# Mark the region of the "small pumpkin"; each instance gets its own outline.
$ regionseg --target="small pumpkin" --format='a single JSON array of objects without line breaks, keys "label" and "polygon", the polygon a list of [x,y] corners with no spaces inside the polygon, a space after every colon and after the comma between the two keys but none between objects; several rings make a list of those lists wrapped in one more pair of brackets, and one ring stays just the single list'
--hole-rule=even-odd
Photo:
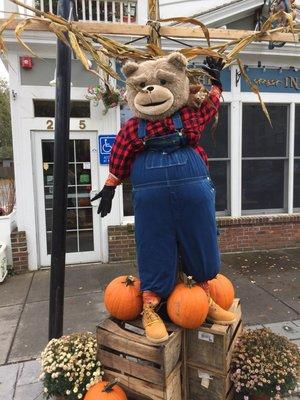
[{"label": "small pumpkin", "polygon": [[210,291],[210,295],[215,302],[221,307],[226,310],[230,308],[233,302],[235,295],[234,287],[230,280],[225,276],[219,273],[217,276],[208,282]]},{"label": "small pumpkin", "polygon": [[121,387],[117,385],[117,379],[111,382],[103,381],[99,382],[92,386],[87,392],[84,398],[84,400],[127,400],[127,397],[125,393]]},{"label": "small pumpkin", "polygon": [[167,311],[172,322],[184,328],[190,329],[194,329],[200,326],[206,319],[209,307],[207,295],[203,289],[193,281],[192,277],[189,276],[186,283],[183,282],[176,285],[167,301]]},{"label": "small pumpkin", "polygon": [[128,276],[119,276],[109,283],[105,290],[104,295],[104,302],[107,309],[110,314],[114,317],[121,320],[131,320],[135,319],[139,316],[142,311],[143,304],[142,303],[142,297],[140,291],[140,280],[137,278],[130,275]]}]

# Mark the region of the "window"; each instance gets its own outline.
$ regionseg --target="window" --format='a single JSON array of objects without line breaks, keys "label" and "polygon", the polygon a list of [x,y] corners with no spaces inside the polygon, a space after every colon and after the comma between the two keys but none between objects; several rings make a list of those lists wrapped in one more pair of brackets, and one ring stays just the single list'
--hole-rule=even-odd
[{"label": "window", "polygon": [[300,208],[300,104],[298,104],[295,108],[295,142],[294,163],[294,208]]},{"label": "window", "polygon": [[242,210],[247,213],[248,210],[260,212],[264,210],[283,211],[286,207],[286,193],[287,157],[288,108],[288,105],[276,105],[272,104],[267,106],[271,119],[273,127],[271,127],[261,108],[260,104],[243,104],[242,152]]},{"label": "window", "polygon": [[[33,99],[34,107],[34,117],[46,117],[55,118],[55,100],[45,100]],[[70,114],[70,118],[90,118],[90,101],[71,101]]]},{"label": "window", "polygon": [[217,126],[214,132],[213,126],[214,122],[211,122],[204,131],[200,140],[200,145],[204,148],[208,155],[209,159],[209,168],[210,174],[216,188],[216,211],[228,214],[229,212],[229,183],[230,171],[229,142],[229,108],[229,104],[223,104],[220,107]]}]

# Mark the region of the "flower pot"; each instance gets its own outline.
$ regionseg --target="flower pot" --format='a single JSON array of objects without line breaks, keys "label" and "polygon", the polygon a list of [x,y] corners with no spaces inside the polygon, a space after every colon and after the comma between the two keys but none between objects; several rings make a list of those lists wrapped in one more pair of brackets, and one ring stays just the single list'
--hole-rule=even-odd
[{"label": "flower pot", "polygon": [[16,219],[17,215],[16,210],[13,210],[9,215],[5,215],[0,217],[0,241],[6,244],[6,253],[7,261],[8,265],[12,265],[11,239],[10,236],[12,231],[17,227],[17,223]]},{"label": "flower pot", "polygon": [[7,247],[5,243],[4,242],[0,242],[0,282],[3,282],[7,274],[7,256],[6,249]]}]

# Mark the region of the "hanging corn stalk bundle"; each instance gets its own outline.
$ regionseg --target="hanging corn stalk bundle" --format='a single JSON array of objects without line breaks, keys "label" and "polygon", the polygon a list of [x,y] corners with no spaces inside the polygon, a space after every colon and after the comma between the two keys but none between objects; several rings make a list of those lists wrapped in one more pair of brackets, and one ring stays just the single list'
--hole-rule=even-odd
[{"label": "hanging corn stalk bundle", "polygon": [[[103,73],[117,80],[122,80],[107,60],[111,58],[120,60],[131,59],[138,61],[149,59],[164,55],[165,51],[154,43],[149,43],[144,50],[128,44],[124,44],[99,33],[92,33],[72,22],[48,12],[44,12],[25,4],[18,0],[11,0],[12,2],[33,12],[35,16],[24,18],[21,22],[17,20],[17,14],[12,15],[0,25],[0,54],[5,55],[7,50],[5,44],[4,33],[15,23],[14,30],[16,38],[21,45],[34,56],[39,57],[22,39],[23,31],[32,29],[36,24],[41,29],[50,31],[71,48],[75,55],[81,62],[85,69],[99,76],[102,81],[107,84],[103,78]],[[173,22],[189,24],[199,27],[199,39],[203,34],[206,39],[207,47],[195,46],[177,50],[191,60],[199,56],[209,56],[223,59],[226,68],[233,63],[238,63],[241,74],[249,85],[252,91],[259,95],[259,89],[248,77],[238,56],[248,45],[255,41],[260,41],[268,35],[270,36],[275,33],[293,33],[296,42],[299,31],[294,28],[294,10],[291,6],[287,11],[282,9],[278,10],[274,8],[272,13],[261,25],[259,31],[251,32],[242,38],[228,41],[222,44],[211,45],[209,29],[197,19],[184,17],[162,19],[149,26],[151,36],[151,29],[158,29],[160,23]],[[195,80],[208,74],[200,68],[189,69],[189,76]],[[267,110],[259,96],[264,112],[269,119]],[[94,61],[95,68],[91,67],[90,58]],[[169,38],[160,34],[161,37]]]}]

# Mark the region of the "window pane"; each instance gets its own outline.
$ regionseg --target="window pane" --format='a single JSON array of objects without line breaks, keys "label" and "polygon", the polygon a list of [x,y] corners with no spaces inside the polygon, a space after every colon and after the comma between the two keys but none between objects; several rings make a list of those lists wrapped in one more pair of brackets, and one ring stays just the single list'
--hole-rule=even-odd
[{"label": "window pane", "polygon": [[228,185],[227,178],[228,180],[227,167],[227,161],[211,161],[209,164],[209,169],[212,180],[216,189],[216,211],[223,211],[227,210],[227,189]]},{"label": "window pane", "polygon": [[93,231],[91,230],[87,230],[89,231],[80,231],[79,234],[79,243],[80,251],[93,251],[94,249]]},{"label": "window pane", "polygon": [[129,179],[128,179],[124,181],[122,186],[123,192],[123,204],[124,216],[130,216],[134,214],[132,200],[132,187],[131,183]]},{"label": "window pane", "polygon": [[228,136],[229,128],[228,130],[229,120],[229,104],[222,104],[219,110],[218,124],[215,131],[213,133],[212,129],[214,122],[213,120],[205,129],[199,142],[202,147],[204,148],[207,153],[209,158],[228,158]]},{"label": "window pane", "polygon": [[244,160],[242,164],[242,210],[279,209],[284,208],[284,160]]},{"label": "window pane", "polygon": [[300,159],[295,159],[294,166],[294,208],[300,208]]},{"label": "window pane", "polygon": [[300,156],[300,105],[296,105],[295,110],[295,156]]},{"label": "window pane", "polygon": [[89,167],[88,162],[90,162],[90,143],[88,139],[86,140],[80,139],[82,140],[77,140],[75,141],[76,145],[76,162],[80,162],[81,161],[86,163],[85,167]]},{"label": "window pane", "polygon": [[[34,117],[46,117],[55,118],[55,100],[43,100],[33,99],[34,109]],[[70,108],[70,118],[90,118],[90,101],[71,101]]]},{"label": "window pane", "polygon": [[74,252],[78,252],[77,234],[77,232],[75,231],[68,232],[67,230],[66,237],[66,252],[69,253]]},{"label": "window pane", "polygon": [[286,156],[286,150],[288,119],[288,106],[284,105],[267,105],[273,127],[271,127],[259,104],[243,104],[243,136],[242,140],[243,150],[243,157],[275,157]]}]

